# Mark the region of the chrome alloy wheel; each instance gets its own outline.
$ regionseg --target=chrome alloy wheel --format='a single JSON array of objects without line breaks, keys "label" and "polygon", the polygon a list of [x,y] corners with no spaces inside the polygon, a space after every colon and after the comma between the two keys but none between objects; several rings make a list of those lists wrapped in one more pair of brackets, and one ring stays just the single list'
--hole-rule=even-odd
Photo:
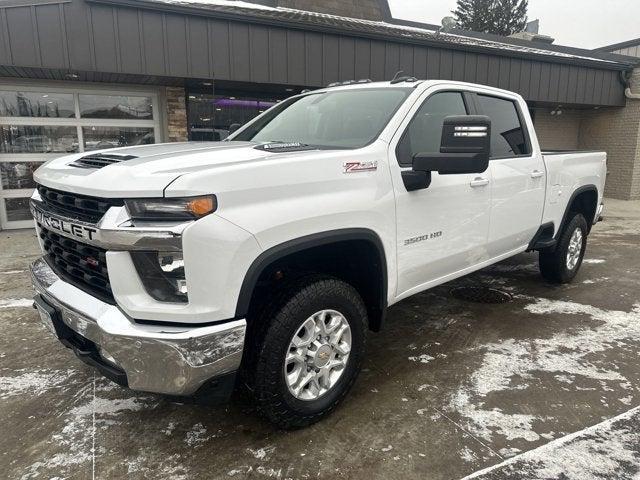
[{"label": "chrome alloy wheel", "polygon": [[566,258],[566,265],[569,270],[573,270],[578,263],[582,252],[582,246],[583,234],[581,228],[576,228],[573,233],[569,242]]},{"label": "chrome alloy wheel", "polygon": [[285,357],[284,370],[285,379],[290,393],[297,399],[310,401],[318,399],[330,390],[338,381],[346,368],[352,344],[351,328],[345,317],[340,312],[333,310],[322,310],[308,317],[294,335],[290,343]]}]

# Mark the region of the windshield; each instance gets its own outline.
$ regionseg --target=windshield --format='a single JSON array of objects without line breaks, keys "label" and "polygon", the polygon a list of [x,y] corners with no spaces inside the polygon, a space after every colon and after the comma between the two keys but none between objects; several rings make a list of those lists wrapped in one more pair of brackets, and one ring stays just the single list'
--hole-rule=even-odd
[{"label": "windshield", "polygon": [[289,100],[276,107],[233,138],[241,141],[298,143],[321,148],[360,148],[372,142],[381,132],[392,116],[411,92],[412,88],[373,88],[332,91],[315,93]]}]

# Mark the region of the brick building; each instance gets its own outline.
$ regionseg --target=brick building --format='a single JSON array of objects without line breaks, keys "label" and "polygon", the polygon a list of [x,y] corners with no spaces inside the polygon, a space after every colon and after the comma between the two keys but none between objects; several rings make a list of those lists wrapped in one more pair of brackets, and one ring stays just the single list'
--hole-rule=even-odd
[{"label": "brick building", "polygon": [[34,186],[31,174],[43,161],[70,152],[165,141],[224,139],[232,123],[244,123],[275,103],[304,89],[324,86],[332,82],[357,78],[388,81],[399,69],[418,78],[439,78],[483,83],[520,92],[529,103],[544,149],[603,149],[609,152],[609,176],[606,195],[621,198],[640,198],[640,102],[625,95],[640,92],[639,58],[634,57],[633,42],[592,51],[527,40],[460,31],[440,32],[437,26],[393,19],[386,0],[257,0],[253,3],[229,0],[5,0],[0,3],[0,228],[30,227],[28,199]]}]

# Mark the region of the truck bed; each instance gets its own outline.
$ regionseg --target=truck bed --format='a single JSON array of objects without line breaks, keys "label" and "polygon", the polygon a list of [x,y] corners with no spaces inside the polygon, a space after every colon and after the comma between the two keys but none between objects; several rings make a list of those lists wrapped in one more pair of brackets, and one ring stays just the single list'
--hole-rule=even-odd
[{"label": "truck bed", "polygon": [[[606,176],[606,152],[602,151],[544,151],[543,154],[547,176],[545,205],[542,224],[554,223],[554,235],[559,230],[567,206],[570,201],[572,195],[588,189],[596,190],[598,197],[598,204],[602,203],[602,197]],[[587,222],[593,222],[594,218],[588,218]]]}]

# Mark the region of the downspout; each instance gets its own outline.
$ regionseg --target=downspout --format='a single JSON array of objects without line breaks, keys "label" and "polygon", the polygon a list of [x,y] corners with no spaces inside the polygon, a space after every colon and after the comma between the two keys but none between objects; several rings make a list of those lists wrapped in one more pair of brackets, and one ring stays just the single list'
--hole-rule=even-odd
[{"label": "downspout", "polygon": [[624,71],[621,74],[622,80],[625,87],[625,94],[626,98],[634,100],[640,100],[640,93],[632,93],[632,83],[631,85],[632,72]]}]

